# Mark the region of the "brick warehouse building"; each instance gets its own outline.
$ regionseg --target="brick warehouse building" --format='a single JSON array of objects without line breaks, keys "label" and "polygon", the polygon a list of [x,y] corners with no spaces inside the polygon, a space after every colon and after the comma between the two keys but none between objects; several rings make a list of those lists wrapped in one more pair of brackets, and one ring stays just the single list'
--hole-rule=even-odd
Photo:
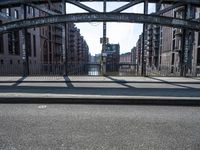
[{"label": "brick warehouse building", "polygon": [[[186,34],[184,30],[180,29],[162,26],[154,25],[149,25],[146,31],[145,44],[145,60],[146,64],[147,76],[149,72],[154,72],[154,74],[168,76],[180,76],[182,71],[180,70],[185,70],[187,76],[195,76],[200,75],[200,51],[199,49],[200,33],[191,31],[187,31],[188,40],[187,45],[183,44],[182,40],[184,35]],[[184,18],[184,7],[180,7],[173,10],[163,14],[165,16],[180,18]],[[138,41],[136,48],[137,58],[138,72],[141,72],[141,56],[142,38],[143,34],[141,34]],[[190,14],[190,19],[198,19],[200,16],[200,8],[192,8]],[[156,11],[163,9],[171,5],[160,5],[156,4]],[[182,55],[183,48],[187,46],[187,52],[186,50],[184,59]]]},{"label": "brick warehouse building", "polygon": [[132,53],[130,52],[126,52],[128,53],[121,54],[120,57],[120,62],[125,63],[131,63],[132,61]]},{"label": "brick warehouse building", "polygon": [[69,73],[72,74],[78,74],[83,71],[83,72],[86,71],[87,64],[89,60],[89,48],[83,36],[81,36],[80,31],[75,25],[71,23],[72,24],[68,24],[67,33],[68,31],[67,37],[68,35],[68,42],[69,44],[67,46],[68,51],[67,52],[68,70]]},{"label": "brick warehouse building", "polygon": [[[22,50],[24,47],[22,30],[18,30],[20,31],[15,31],[5,34],[1,35],[0,41],[1,45],[0,54],[0,63],[1,67],[0,68],[1,74],[14,74],[19,75],[23,73],[23,61],[25,57]],[[38,53],[41,51],[40,46],[40,32],[39,28],[35,28],[31,29],[28,29],[27,38],[27,47],[29,58],[29,64],[36,64],[41,62],[40,57],[41,59],[41,53]],[[4,13],[13,20],[17,20],[22,19],[24,18],[23,7],[16,7],[16,8],[9,9],[11,8],[2,9],[1,12]],[[36,17],[40,16],[39,15],[39,11],[32,9],[29,7],[26,8],[27,13],[26,14],[27,18]],[[9,21],[9,19],[4,19],[6,20],[1,20],[1,24],[2,23]]]},{"label": "brick warehouse building", "polygon": [[[36,28],[32,28],[27,30],[26,43],[28,53],[29,69],[30,75],[60,74],[64,74],[65,52],[67,55],[66,63],[71,63],[70,58],[72,54],[71,52],[74,51],[73,57],[76,59],[72,62],[77,66],[80,66],[81,63],[84,68],[79,68],[79,70],[85,70],[85,66],[88,61],[88,53],[89,49],[84,39],[80,34],[69,32],[72,30],[78,30],[72,22],[71,24],[65,24],[65,42],[63,42],[63,24],[57,24]],[[23,29],[18,31],[14,31],[0,36],[0,75],[23,75],[23,65],[25,59],[24,52],[24,44]],[[9,19],[14,20],[19,20],[24,18],[24,7],[17,7],[15,8],[7,8],[0,10],[1,12],[5,14],[7,18],[0,18],[0,23],[3,23],[9,21]],[[48,14],[31,7],[26,6],[26,18],[29,18],[43,16],[47,16]],[[43,6],[57,13],[62,13],[63,7],[62,3],[57,3],[53,5],[43,5]],[[76,37],[75,42],[71,44],[74,35]],[[77,68],[72,68],[71,72],[75,72]],[[63,48],[63,43],[65,43],[65,51]],[[78,42],[80,39],[80,43]]]},{"label": "brick warehouse building", "polygon": [[120,45],[118,44],[106,44],[106,51],[105,51],[107,55],[106,58],[106,71],[111,72],[115,72],[119,71],[120,54]]}]

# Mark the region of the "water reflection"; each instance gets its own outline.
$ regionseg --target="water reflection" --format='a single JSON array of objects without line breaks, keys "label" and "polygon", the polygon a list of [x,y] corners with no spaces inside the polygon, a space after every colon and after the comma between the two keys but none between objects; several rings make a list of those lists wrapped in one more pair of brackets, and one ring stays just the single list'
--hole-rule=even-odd
[{"label": "water reflection", "polygon": [[96,76],[100,75],[100,66],[99,66],[92,65],[88,67],[88,75],[92,76]]},{"label": "water reflection", "polygon": [[[127,68],[123,69],[125,68],[120,68],[118,72],[108,72],[105,74],[112,76],[136,76],[136,72],[135,68]],[[91,65],[89,66],[88,67],[88,75],[92,76],[96,76],[101,75],[100,68],[100,66],[95,65]]]}]

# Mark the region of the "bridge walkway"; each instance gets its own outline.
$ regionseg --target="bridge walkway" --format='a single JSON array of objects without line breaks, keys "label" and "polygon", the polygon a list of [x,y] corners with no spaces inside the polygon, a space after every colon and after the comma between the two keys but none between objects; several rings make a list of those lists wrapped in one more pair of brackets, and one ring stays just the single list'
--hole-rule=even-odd
[{"label": "bridge walkway", "polygon": [[[137,100],[151,100],[148,102],[164,100],[170,101],[175,100],[188,100],[192,101],[196,104],[197,100],[200,100],[200,78],[191,78],[169,77],[128,77],[106,76],[99,76],[95,77],[91,76],[73,76],[65,77],[61,76],[53,77],[48,76],[44,77],[0,77],[0,102],[15,102],[19,101],[28,102],[72,102],[70,103],[77,102],[97,102],[120,103],[126,102],[124,103],[140,102]],[[198,102],[200,106],[200,101],[198,101]]]}]

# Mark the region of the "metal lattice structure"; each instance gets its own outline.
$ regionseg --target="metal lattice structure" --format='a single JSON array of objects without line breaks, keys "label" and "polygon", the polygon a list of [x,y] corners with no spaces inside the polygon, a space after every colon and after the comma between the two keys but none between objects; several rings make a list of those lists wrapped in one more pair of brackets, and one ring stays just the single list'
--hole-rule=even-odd
[{"label": "metal lattice structure", "polygon": [[[200,31],[200,20],[195,20],[190,18],[189,13],[191,7],[200,7],[200,0],[105,0],[46,0],[0,0],[0,9],[4,8],[13,7],[25,6],[27,5],[49,14],[49,16],[26,19],[28,18],[24,17],[24,19],[15,21],[11,18],[0,12],[0,17],[6,18],[8,21],[0,25],[0,34],[6,33],[15,30],[19,30],[23,29],[27,30],[28,28],[44,26],[50,24],[63,23],[67,23],[74,22],[72,23],[87,22],[123,22],[136,23],[140,23],[144,24],[143,33],[144,33],[147,24],[152,24],[177,28],[181,28],[187,30]],[[87,13],[80,13],[66,14],[64,11],[62,14],[58,14],[52,11],[47,9],[40,6],[41,4],[54,3],[59,3],[57,2],[68,3],[72,4],[82,9],[88,11]],[[104,11],[100,12],[86,5],[81,2],[127,2],[126,4],[112,11],[108,12]],[[163,16],[162,14],[179,7],[185,7],[185,15],[182,19],[178,18],[170,17]],[[170,4],[170,6],[152,14],[148,14],[148,3]],[[144,14],[134,13],[123,13],[123,11],[131,7],[140,3],[144,3]],[[144,69],[145,67],[143,64],[142,75],[145,75]],[[143,49],[142,56],[144,63],[144,46]]]},{"label": "metal lattice structure", "polygon": [[[102,21],[111,22],[122,22],[139,23],[156,24],[173,27],[180,28],[184,28],[193,30],[200,31],[200,24],[198,20],[176,19],[178,18],[167,17],[161,16],[161,14],[181,6],[192,5],[198,7],[200,6],[199,0],[161,0],[163,1],[153,0],[124,0],[117,1],[111,0],[107,0],[107,2],[130,2],[110,12],[99,12],[81,3],[82,2],[87,2],[87,0],[78,0],[80,1],[72,0],[65,0],[66,3],[70,3],[75,5],[83,9],[88,11],[90,13],[66,14],[59,15],[41,7],[38,5],[44,3],[48,3],[48,1],[46,0],[5,0],[7,1],[2,0],[0,3],[0,8],[19,6],[23,4],[29,5],[48,13],[52,16],[45,17],[35,18],[16,21],[13,21],[0,25],[0,33],[4,33],[13,30],[25,28],[36,27],[45,25],[50,23],[54,23],[75,22],[75,23],[82,22],[104,22]],[[140,3],[144,3],[146,1],[152,3],[156,3],[171,4],[172,6],[158,12],[154,14],[146,14],[126,13],[122,13],[122,11],[127,9],[135,5]],[[61,0],[51,0],[52,3],[57,2],[61,2]],[[103,0],[94,0],[100,2]]]}]

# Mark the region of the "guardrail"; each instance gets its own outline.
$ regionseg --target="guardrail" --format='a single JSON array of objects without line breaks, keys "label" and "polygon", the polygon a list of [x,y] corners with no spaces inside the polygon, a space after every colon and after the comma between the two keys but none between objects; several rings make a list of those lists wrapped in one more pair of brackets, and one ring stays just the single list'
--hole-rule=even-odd
[{"label": "guardrail", "polygon": [[[84,63],[69,63],[65,66],[64,64],[45,64],[31,63],[33,64],[29,64],[29,75],[32,76],[45,76],[72,75],[77,76],[77,75],[81,76],[82,75],[95,76],[102,75],[101,72],[101,65],[95,65]],[[131,66],[127,65],[123,65],[123,66],[112,64],[110,64],[106,66],[106,73],[107,75],[120,76],[141,76],[141,65],[133,65]],[[146,76],[168,76],[175,77],[175,76],[179,77],[180,75],[180,68],[179,66],[163,65],[157,68],[155,67],[146,66]],[[0,76],[23,76],[24,74],[24,69],[23,64],[16,64],[12,63],[14,64],[0,64]],[[189,69],[188,70],[186,76],[200,76],[200,67],[194,67]]]}]

